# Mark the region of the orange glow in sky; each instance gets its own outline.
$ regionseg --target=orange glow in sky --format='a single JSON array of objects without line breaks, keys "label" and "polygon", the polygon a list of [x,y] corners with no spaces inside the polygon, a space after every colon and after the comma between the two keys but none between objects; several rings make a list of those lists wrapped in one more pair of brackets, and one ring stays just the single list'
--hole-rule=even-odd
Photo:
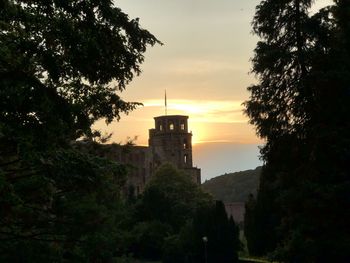
[{"label": "orange glow in sky", "polygon": [[[193,134],[193,144],[204,143],[224,142],[250,144],[262,143],[256,136],[252,126],[247,124],[248,118],[242,114],[243,108],[241,101],[216,101],[206,100],[200,101],[168,99],[167,104],[167,111],[168,115],[189,115],[189,129]],[[118,142],[126,141],[126,137],[138,137],[136,143],[142,145],[148,145],[148,129],[154,128],[154,122],[153,117],[163,115],[165,115],[165,101],[160,99],[158,100],[146,100],[143,102],[144,106],[134,111],[127,116],[123,116],[119,123],[115,122],[108,126],[105,126],[102,121],[98,123],[97,127],[114,133],[112,140]]]},{"label": "orange glow in sky", "polygon": [[[190,117],[189,122],[189,126],[193,134],[193,144],[211,142],[231,142],[235,140],[238,142],[238,137],[230,134],[233,130],[230,132],[230,127],[242,125],[246,126],[248,119],[242,114],[243,108],[241,101],[221,101],[201,100],[197,101],[187,100],[179,100],[176,99],[167,101],[167,108],[168,114],[173,115],[187,115]],[[144,102],[144,107],[154,107],[160,110],[165,108],[163,100],[148,100]],[[252,137],[241,140],[242,143],[257,142],[256,136],[249,131],[245,131]]]},{"label": "orange glow in sky", "polygon": [[[145,105],[123,117],[120,122],[114,122],[107,127],[101,120],[94,127],[109,132],[113,132],[112,142],[125,142],[127,137],[137,136],[137,145],[148,145],[148,129],[155,127],[153,117],[164,115],[164,89],[168,93],[168,114],[189,115],[189,130],[193,131],[194,160],[202,170],[203,179],[219,175],[223,173],[254,168],[261,163],[258,159],[259,152],[257,146],[263,143],[256,135],[253,127],[248,124],[248,119],[243,113],[242,103],[249,99],[248,86],[256,83],[254,75],[250,74],[252,57],[258,38],[252,34],[251,23],[257,6],[261,0],[119,0],[114,3],[132,18],[138,18],[142,27],[154,34],[165,45],[149,48],[145,54],[145,62],[141,65],[142,73],[131,82],[120,96],[127,101],[140,101]],[[316,9],[330,3],[330,0],[319,0],[314,3]]]}]

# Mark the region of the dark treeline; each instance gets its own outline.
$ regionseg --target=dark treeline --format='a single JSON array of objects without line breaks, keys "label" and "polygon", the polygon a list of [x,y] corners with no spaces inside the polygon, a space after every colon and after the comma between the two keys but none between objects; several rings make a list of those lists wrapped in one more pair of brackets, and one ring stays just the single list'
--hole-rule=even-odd
[{"label": "dark treeline", "polygon": [[261,152],[264,163],[260,185],[256,199],[251,198],[246,205],[245,232],[250,253],[257,255],[267,255],[282,262],[350,262],[350,236],[348,223],[350,219],[349,209],[350,195],[349,165],[350,159],[350,0],[338,0],[314,14],[309,13],[314,0],[264,0],[257,7],[253,23],[253,30],[261,39],[256,46],[253,62],[253,72],[258,76],[259,84],[249,87],[252,96],[245,103],[247,113],[258,134],[267,141]]},{"label": "dark treeline", "polygon": [[[94,131],[91,126],[96,120],[105,119],[107,123],[120,118],[120,114],[133,110],[138,104],[123,101],[118,95],[140,70],[146,48],[160,43],[152,34],[140,27],[137,19],[132,20],[108,0],[73,1],[51,0],[15,1],[5,0],[0,2],[0,262],[134,262],[132,258],[164,260],[164,262],[197,262],[205,256],[203,244],[207,245],[208,262],[236,262],[239,245],[237,229],[233,221],[228,219],[222,203],[216,203],[196,185],[173,168],[166,166],[162,168],[146,188],[144,195],[138,199],[121,195],[127,176],[127,167],[106,159],[78,150],[74,143],[80,137],[93,142],[106,140],[98,131]],[[207,243],[202,242],[205,235],[208,239]]]}]

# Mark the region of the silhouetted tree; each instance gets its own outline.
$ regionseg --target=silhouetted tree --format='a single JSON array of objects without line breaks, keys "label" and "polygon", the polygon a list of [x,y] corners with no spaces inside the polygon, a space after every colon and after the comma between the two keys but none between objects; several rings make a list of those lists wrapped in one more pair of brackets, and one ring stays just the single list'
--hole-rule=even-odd
[{"label": "silhouetted tree", "polygon": [[170,164],[165,164],[160,167],[147,185],[138,205],[137,210],[139,220],[151,221],[156,220],[170,224],[174,231],[178,232],[185,223],[194,216],[196,210],[202,207],[206,207],[213,202],[211,196],[203,191],[191,178],[190,176],[178,170]]},{"label": "silhouetted tree", "polygon": [[[194,218],[196,211],[212,205],[213,201],[210,195],[206,193],[192,180],[190,176],[181,172],[168,163],[160,167],[148,183],[143,194],[135,206],[135,222],[132,231],[133,239],[131,243],[130,250],[136,257],[146,259],[157,260],[161,259],[166,250],[169,256],[169,249],[173,250],[174,240],[176,240],[171,237],[178,236],[184,226]],[[192,233],[188,233],[192,239]],[[172,260],[176,258],[173,254]],[[182,250],[175,254],[183,252]]]},{"label": "silhouetted tree", "polygon": [[238,252],[241,248],[241,244],[239,238],[239,231],[238,227],[234,222],[232,217],[228,218],[224,205],[221,201],[217,201],[213,205],[198,209],[193,219],[184,226],[179,234],[166,239],[164,251],[163,261],[167,263],[176,262],[204,262],[206,256],[208,262],[238,262]]},{"label": "silhouetted tree", "polygon": [[[246,103],[246,112],[257,129],[258,134],[267,141],[261,152],[265,163],[262,174],[256,203],[247,216],[252,226],[258,226],[265,230],[258,235],[263,241],[259,242],[261,247],[252,246],[258,254],[272,252],[276,258],[289,262],[346,262],[349,258],[350,236],[345,223],[349,218],[349,214],[343,214],[347,209],[349,197],[349,178],[346,165],[350,160],[350,139],[348,131],[350,127],[349,84],[349,23],[350,17],[348,1],[335,1],[335,5],[321,10],[311,17],[308,13],[312,1],[296,0],[283,1],[265,0],[258,5],[253,24],[254,30],[263,40],[258,43],[253,61],[253,71],[259,77],[259,84],[250,87],[251,97]],[[247,229],[248,244],[254,238],[253,229]]]},{"label": "silhouetted tree", "polygon": [[[125,90],[125,85],[132,80],[133,76],[140,73],[140,63],[144,61],[143,53],[148,45],[154,45],[158,41],[148,31],[141,29],[137,19],[131,20],[120,9],[113,7],[111,1],[8,1],[1,2],[0,64],[1,88],[0,92],[2,133],[13,138],[17,136],[33,138],[41,138],[34,143],[47,145],[46,139],[50,139],[52,144],[91,135],[91,125],[98,119],[105,118],[108,124],[122,112],[127,113],[139,104],[125,102],[115,92]],[[11,133],[5,129],[11,129]]]},{"label": "silhouetted tree", "polygon": [[120,187],[125,179],[125,168],[108,161],[81,153],[71,148],[70,143],[80,137],[92,137],[99,134],[92,131],[91,125],[97,120],[103,118],[109,123],[114,119],[119,119],[121,113],[127,113],[135,108],[138,104],[123,101],[118,95],[140,70],[140,65],[143,61],[147,45],[159,43],[153,35],[140,27],[137,19],[131,20],[109,0],[95,1],[44,1],[40,0],[28,1],[0,1],[0,189],[0,262],[41,262],[68,260],[78,262],[110,259],[119,241],[117,228]]},{"label": "silhouetted tree", "polygon": [[246,238],[249,242],[247,242],[247,247],[250,254],[257,255],[261,254],[263,253],[258,250],[260,250],[264,247],[262,243],[263,239],[261,238],[261,234],[262,228],[257,224],[261,222],[261,220],[257,219],[257,214],[256,201],[253,195],[251,194],[248,199],[248,200],[245,205],[244,224],[244,234]]},{"label": "silhouetted tree", "polygon": [[214,202],[211,196],[203,191],[189,176],[179,171],[169,164],[160,167],[152,179],[150,180],[136,206],[136,221],[133,227],[132,233],[131,252],[136,256],[140,258],[157,260],[162,259],[163,262],[199,262],[204,260],[204,248],[203,237],[205,236],[209,239],[207,249],[209,262],[236,262],[238,259],[238,252],[241,245],[239,239],[239,231],[232,218],[228,219],[223,203],[219,201]]},{"label": "silhouetted tree", "polygon": [[239,239],[239,231],[232,218],[229,219],[226,213],[224,205],[221,201],[216,201],[214,206],[206,210],[199,210],[193,222],[193,227],[196,239],[195,241],[198,245],[199,251],[197,251],[197,259],[204,260],[204,246],[203,237],[207,237],[207,254],[208,262],[238,262],[238,251],[242,248]]}]

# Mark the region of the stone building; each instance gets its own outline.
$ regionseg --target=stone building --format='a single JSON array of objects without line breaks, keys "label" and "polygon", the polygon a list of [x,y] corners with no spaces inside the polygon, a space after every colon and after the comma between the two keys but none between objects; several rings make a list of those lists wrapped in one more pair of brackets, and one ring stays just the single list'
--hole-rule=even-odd
[{"label": "stone building", "polygon": [[188,116],[176,115],[167,115],[163,116],[155,117],[155,128],[149,130],[149,150],[151,151],[152,161],[151,173],[163,163],[170,163],[190,176],[195,183],[200,184],[201,180],[200,173],[200,169],[193,167],[192,150],[192,134],[188,130]]},{"label": "stone building", "polygon": [[192,154],[192,133],[188,131],[188,116],[178,115],[166,115],[162,116],[154,117],[155,123],[155,127],[149,130],[149,135],[148,146],[134,146],[129,148],[129,152],[120,155],[117,161],[131,165],[131,169],[129,173],[128,182],[129,187],[134,187],[136,195],[140,194],[144,189],[146,183],[155,173],[158,167],[165,163],[170,163],[186,174],[191,177],[192,180],[198,184],[202,183],[201,182],[200,168],[193,167]]},{"label": "stone building", "polygon": [[83,151],[89,151],[117,162],[128,165],[129,169],[128,178],[125,191],[132,192],[136,195],[142,193],[147,182],[155,173],[158,167],[165,163],[170,163],[190,177],[197,184],[201,183],[201,172],[199,168],[193,167],[192,154],[192,133],[188,131],[188,116],[178,115],[166,115],[153,118],[155,121],[155,127],[149,130],[149,135],[148,146],[124,146],[116,144],[95,145],[98,149],[91,149],[92,145],[85,144]]}]

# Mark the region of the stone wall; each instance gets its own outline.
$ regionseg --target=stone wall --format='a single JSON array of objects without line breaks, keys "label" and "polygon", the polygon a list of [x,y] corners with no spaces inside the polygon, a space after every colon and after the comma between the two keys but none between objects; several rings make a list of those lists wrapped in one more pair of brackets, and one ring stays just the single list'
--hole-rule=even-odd
[{"label": "stone wall", "polygon": [[192,156],[192,133],[188,133],[188,126],[187,122],[188,116],[176,115],[163,116],[155,117],[155,128],[149,130],[149,146],[141,146],[110,144],[100,144],[93,142],[82,141],[77,143],[77,147],[84,151],[98,156],[105,157],[111,160],[128,165],[128,177],[124,191],[128,194],[138,195],[143,192],[147,182],[154,174],[159,166],[165,163],[170,163],[177,168],[190,176],[192,180],[198,184],[201,184],[201,171],[197,167],[193,167]]}]

